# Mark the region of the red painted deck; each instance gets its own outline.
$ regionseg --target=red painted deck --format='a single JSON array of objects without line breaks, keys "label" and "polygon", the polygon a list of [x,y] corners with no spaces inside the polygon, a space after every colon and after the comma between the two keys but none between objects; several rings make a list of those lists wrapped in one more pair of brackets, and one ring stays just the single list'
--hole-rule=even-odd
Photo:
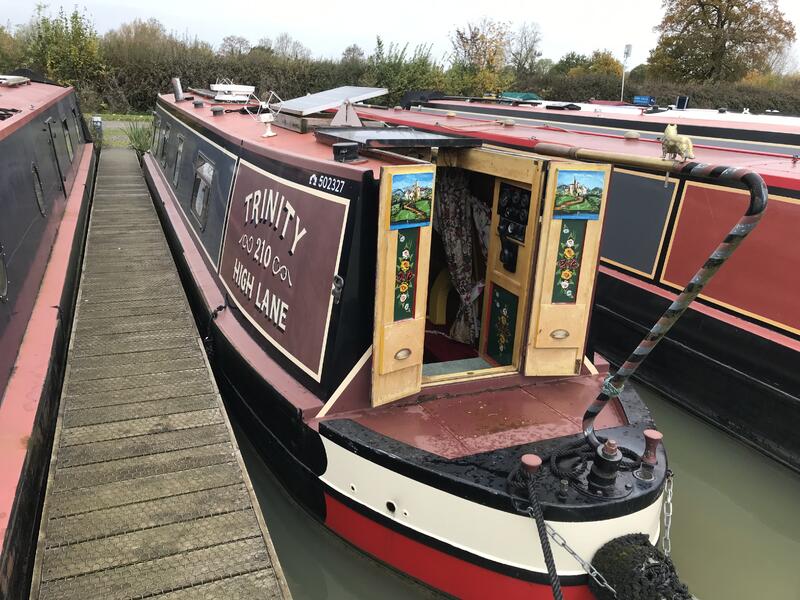
[{"label": "red painted deck", "polygon": [[[369,159],[354,165],[334,161],[331,146],[316,142],[315,136],[310,133],[302,134],[272,125],[277,135],[269,138],[261,138],[265,126],[252,116],[236,112],[214,117],[210,109],[214,104],[204,99],[205,105],[201,108],[194,108],[191,101],[176,103],[171,93],[159,96],[160,101],[174,107],[210,130],[233,142],[259,154],[274,157],[284,162],[288,159],[299,164],[306,163],[311,169],[315,168],[313,163],[325,162],[325,174],[338,175],[352,179],[360,179],[364,171],[372,171],[377,180],[381,168],[387,162]],[[238,110],[242,105],[222,105]]]},{"label": "red painted deck", "polygon": [[[579,116],[600,119],[614,119],[630,121],[632,129],[636,129],[639,124],[652,123],[687,125],[703,127],[725,128],[758,131],[768,131],[800,134],[800,119],[775,115],[747,115],[731,112],[721,113],[711,110],[698,110],[678,111],[674,110],[653,114],[641,114],[641,108],[629,105],[621,106],[611,103],[582,104],[583,110],[573,113]],[[494,111],[508,111],[529,113],[531,118],[540,118],[545,119],[552,114],[566,111],[556,111],[539,106],[515,106],[499,104],[487,104],[486,106]],[[472,107],[481,106],[481,102],[467,102],[463,100],[430,101],[431,105],[441,104]],[[545,104],[558,104],[550,101]]]},{"label": "red painted deck", "polygon": [[[442,115],[410,111],[357,108],[360,117],[384,121],[396,125],[404,125],[445,134],[453,134],[484,139],[488,143],[516,146],[534,151],[539,143],[548,143],[655,158],[661,158],[661,143],[654,140],[626,140],[620,135],[601,134],[574,131],[548,126],[536,126],[518,123],[512,126],[504,126],[497,122],[483,118],[462,116],[446,117]],[[768,185],[800,190],[800,163],[795,163],[790,156],[761,153],[732,149],[695,147],[695,161],[715,165],[723,165],[749,169],[760,173]]]},{"label": "red painted deck", "polygon": [[13,108],[22,111],[0,122],[0,139],[4,138],[32,119],[44,109],[73,92],[73,88],[37,83],[30,84],[13,87],[0,87],[0,105],[4,108]]},{"label": "red painted deck", "polygon": [[[588,375],[566,379],[548,379],[532,384],[517,384],[492,390],[484,390],[453,395],[452,386],[447,386],[448,394],[410,404],[390,404],[379,408],[341,414],[334,417],[349,418],[372,430],[420,449],[451,459],[511,446],[576,434],[581,431],[581,421],[587,407],[598,394],[604,375]],[[598,429],[623,425],[627,422],[619,404],[615,400],[596,420]],[[421,398],[438,388],[424,388]]]}]

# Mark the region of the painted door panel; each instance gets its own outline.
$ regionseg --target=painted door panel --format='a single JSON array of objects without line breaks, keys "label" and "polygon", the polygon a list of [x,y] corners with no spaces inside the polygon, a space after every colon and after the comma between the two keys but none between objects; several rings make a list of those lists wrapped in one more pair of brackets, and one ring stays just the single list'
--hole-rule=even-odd
[{"label": "painted door panel", "polygon": [[551,162],[545,189],[533,299],[530,316],[524,371],[525,375],[567,375],[579,373],[582,365],[595,282],[608,185],[611,170],[609,165],[602,165],[564,162]]},{"label": "painted door panel", "polygon": [[374,338],[373,343],[375,360],[372,369],[372,405],[377,406],[409,395],[421,390],[423,348],[427,307],[428,278],[435,179],[435,167],[431,165],[404,165],[382,167],[379,199],[377,265]]}]

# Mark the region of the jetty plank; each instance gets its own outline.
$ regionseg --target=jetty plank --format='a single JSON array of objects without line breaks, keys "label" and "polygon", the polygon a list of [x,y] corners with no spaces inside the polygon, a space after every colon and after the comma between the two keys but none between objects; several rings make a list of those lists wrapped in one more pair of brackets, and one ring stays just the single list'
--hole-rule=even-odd
[{"label": "jetty plank", "polygon": [[290,594],[208,364],[174,264],[133,150],[107,149],[101,155],[74,325],[55,435],[30,595],[32,600],[148,597],[174,600],[199,597],[214,599],[245,598],[290,599]]}]

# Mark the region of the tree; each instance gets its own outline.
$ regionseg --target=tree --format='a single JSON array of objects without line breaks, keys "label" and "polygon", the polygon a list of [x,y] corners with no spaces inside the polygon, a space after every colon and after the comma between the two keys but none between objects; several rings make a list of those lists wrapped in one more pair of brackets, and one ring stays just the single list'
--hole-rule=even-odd
[{"label": "tree", "polygon": [[364,51],[361,47],[356,44],[352,44],[344,50],[342,54],[341,61],[347,63],[359,63],[365,61],[365,55]]},{"label": "tree", "polygon": [[293,38],[287,33],[283,32],[274,41],[272,48],[276,55],[293,60],[309,60],[311,57],[311,50],[297,40]]},{"label": "tree", "polygon": [[69,85],[92,84],[101,80],[104,76],[105,66],[100,53],[100,40],[89,17],[76,9],[68,15],[61,9],[56,17],[51,17],[44,12],[46,7],[39,4],[31,21],[22,31],[21,36],[26,47],[24,60],[27,66],[43,75],[60,83]]},{"label": "tree", "polygon": [[539,76],[544,76],[548,74],[555,65],[555,63],[553,60],[546,58],[541,58],[536,61],[533,71],[533,74]]},{"label": "tree", "polygon": [[587,68],[588,72],[601,75],[609,75],[622,77],[623,66],[621,62],[615,58],[613,54],[607,50],[595,50],[591,57]]},{"label": "tree", "polygon": [[394,105],[398,104],[405,93],[411,90],[440,89],[444,88],[443,68],[432,59],[431,46],[419,45],[410,53],[407,45],[402,46],[392,43],[386,45],[381,38],[377,37],[375,49],[367,60],[367,68],[359,84],[374,87],[384,87],[389,90],[389,94],[378,99],[378,102]]},{"label": "tree", "polygon": [[573,69],[577,67],[588,67],[590,60],[588,56],[574,52],[570,52],[562,57],[550,70],[548,74],[555,75],[566,75]]},{"label": "tree", "polygon": [[517,78],[534,73],[537,69],[537,64],[538,60],[541,55],[540,46],[542,35],[538,25],[534,23],[523,23],[515,33],[510,36],[509,44],[506,53],[509,66],[511,66]]},{"label": "tree", "polygon": [[224,37],[219,50],[219,54],[226,56],[240,56],[246,54],[251,50],[251,46],[248,40],[242,36],[230,35]]},{"label": "tree", "polygon": [[0,73],[5,73],[10,72],[19,67],[22,60],[23,49],[18,39],[12,33],[10,26],[6,27],[0,25]]},{"label": "tree", "polygon": [[778,8],[777,0],[663,0],[665,14],[661,22],[655,29],[660,35],[656,48],[650,52],[649,62],[651,75],[686,81],[737,81],[750,71],[768,71],[770,57],[795,39],[795,27]]},{"label": "tree", "polygon": [[778,75],[790,75],[798,72],[800,65],[798,62],[798,57],[797,50],[793,44],[787,42],[783,47],[774,51],[768,60],[768,69],[770,73]]},{"label": "tree", "polygon": [[468,23],[464,29],[456,28],[451,37],[453,52],[452,61],[454,65],[463,66],[478,71],[482,70],[499,71],[505,64],[505,57],[510,38],[509,25],[503,22],[499,22],[485,18],[477,23]]},{"label": "tree", "polygon": [[638,65],[632,69],[628,73],[628,77],[630,82],[639,82],[644,81],[649,77],[648,70],[648,65],[643,63]]}]

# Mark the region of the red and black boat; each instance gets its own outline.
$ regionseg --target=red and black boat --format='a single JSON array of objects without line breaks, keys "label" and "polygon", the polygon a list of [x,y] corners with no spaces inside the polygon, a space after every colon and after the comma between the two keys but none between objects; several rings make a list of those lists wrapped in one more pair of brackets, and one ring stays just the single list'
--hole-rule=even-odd
[{"label": "red and black boat", "polygon": [[627,154],[641,158],[640,164],[618,161],[610,180],[593,320],[589,345],[615,364],[622,364],[629,349],[678,293],[684,282],[701,264],[722,235],[735,223],[748,201],[748,191],[737,182],[699,181],[683,174],[669,175],[646,161],[662,156],[660,137],[667,124],[678,124],[679,132],[692,135],[695,156],[685,164],[725,165],[757,172],[769,186],[770,209],[758,231],[703,293],[636,375],[684,407],[795,470],[800,470],[800,440],[793,430],[800,417],[800,376],[794,366],[800,357],[800,314],[793,299],[800,286],[800,255],[787,245],[800,221],[800,177],[797,154],[800,143],[800,119],[772,114],[759,115],[705,110],[664,110],[591,104],[543,103],[529,106],[451,98],[415,99],[410,110],[358,109],[365,118],[381,118],[391,124],[483,139],[485,143],[540,154],[548,144],[594,151],[609,160],[609,154]]},{"label": "red and black boat", "polygon": [[0,598],[26,598],[38,533],[39,517],[69,337],[90,199],[94,183],[96,155],[73,88],[57,86],[30,73],[0,76],[0,455],[3,461],[0,470]]},{"label": "red and black boat", "polygon": [[[559,579],[566,599],[591,598],[586,571],[563,547],[553,546],[555,564],[548,574],[546,526],[561,535],[574,552],[588,560],[608,541],[636,532],[656,541],[668,462],[648,413],[637,393],[621,386],[759,218],[766,199],[762,179],[746,171],[687,173],[688,177],[735,179],[753,188],[753,201],[741,223],[620,370],[609,376],[585,356],[611,168],[608,162],[483,147],[480,140],[456,133],[360,124],[349,101],[368,97],[376,91],[350,88],[273,104],[246,101],[253,88],[222,86],[213,91],[193,90],[193,103],[180,92],[157,96],[153,150],[143,158],[144,168],[227,403],[288,491],[326,526],[372,556],[434,588],[462,598],[548,598]],[[394,120],[410,113],[382,111],[373,120]],[[540,505],[541,540],[532,518]],[[535,454],[548,462],[537,472]],[[678,163],[663,161],[665,168],[680,170]],[[336,117],[324,112],[342,103]]]}]

